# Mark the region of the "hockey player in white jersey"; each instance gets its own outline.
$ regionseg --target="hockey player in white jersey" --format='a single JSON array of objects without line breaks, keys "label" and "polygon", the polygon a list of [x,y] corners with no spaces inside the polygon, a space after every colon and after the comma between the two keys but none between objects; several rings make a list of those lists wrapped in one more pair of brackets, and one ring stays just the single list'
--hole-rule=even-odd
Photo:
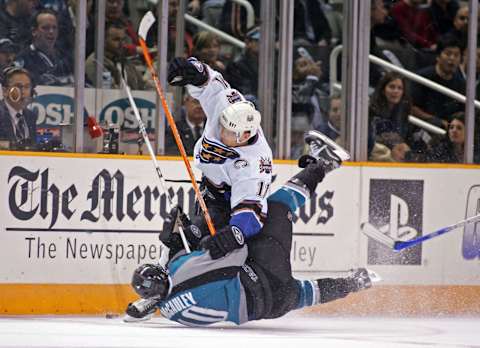
[{"label": "hockey player in white jersey", "polygon": [[[239,91],[232,89],[219,73],[194,58],[176,58],[169,64],[168,81],[172,86],[186,86],[191,96],[199,100],[207,118],[203,134],[196,144],[194,150],[194,163],[203,172],[202,187],[203,195],[217,230],[216,234],[207,247],[213,258],[218,258],[239,247],[235,237],[238,230],[247,240],[260,232],[268,209],[266,200],[271,182],[272,170],[272,153],[260,126],[261,116],[252,103],[248,102]],[[202,216],[198,216],[195,222],[205,234],[207,229]]]},{"label": "hockey player in white jersey", "polygon": [[170,258],[165,268],[159,265],[145,264],[136,269],[132,278],[132,287],[141,298],[127,307],[125,321],[147,320],[159,309],[164,317],[187,326],[203,326],[224,321],[242,324],[248,321],[278,318],[295,309],[326,303],[345,297],[350,293],[370,288],[372,284],[371,273],[363,268],[355,270],[347,277],[304,280],[296,279],[292,274],[290,255],[292,246],[292,214],[307,201],[326,174],[338,167],[342,161],[348,159],[349,154],[321,133],[309,131],[305,139],[311,150],[305,168],[267,198],[271,209],[262,232],[245,242],[241,237],[238,241],[239,247],[219,259],[213,259],[203,246],[210,236],[200,237],[192,234],[188,235],[188,242],[193,252],[186,254],[179,234],[174,230],[180,217],[185,228],[191,224],[185,216],[180,216],[177,208],[172,209],[164,223],[160,238],[170,249]]}]

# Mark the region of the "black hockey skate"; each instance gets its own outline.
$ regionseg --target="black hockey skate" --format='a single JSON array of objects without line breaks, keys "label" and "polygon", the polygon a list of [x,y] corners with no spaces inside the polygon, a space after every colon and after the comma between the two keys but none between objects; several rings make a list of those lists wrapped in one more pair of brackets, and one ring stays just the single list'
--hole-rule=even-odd
[{"label": "black hockey skate", "polygon": [[350,292],[357,292],[366,289],[370,288],[372,285],[372,281],[378,281],[375,279],[371,280],[371,273],[373,277],[377,276],[370,271],[365,268],[359,268],[355,270],[352,270],[353,274],[349,277],[346,279],[349,281],[350,287]]},{"label": "black hockey skate", "polygon": [[348,152],[328,137],[320,132],[314,130],[310,130],[305,135],[305,141],[309,147],[309,155],[303,156],[299,161],[299,167],[305,167],[310,162],[316,161],[322,163],[325,173],[327,173],[339,167],[343,161],[350,159],[350,156]]},{"label": "black hockey skate", "polygon": [[158,299],[154,298],[145,299],[141,298],[140,299],[128,305],[126,310],[126,314],[123,319],[123,321],[128,322],[136,322],[150,320],[156,312],[157,308]]}]

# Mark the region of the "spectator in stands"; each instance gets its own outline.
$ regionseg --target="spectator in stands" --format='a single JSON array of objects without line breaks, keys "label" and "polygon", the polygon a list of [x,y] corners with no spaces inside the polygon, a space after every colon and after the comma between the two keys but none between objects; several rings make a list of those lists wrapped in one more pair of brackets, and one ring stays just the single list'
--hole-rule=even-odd
[{"label": "spectator in stands", "polygon": [[[58,36],[57,47],[64,52],[74,52],[75,48],[75,33],[76,21],[75,17],[76,13],[77,0],[69,0],[65,1],[61,1],[49,2],[44,5],[45,8],[49,8],[57,12],[59,32],[62,34]],[[93,0],[87,0],[86,5],[86,25],[87,29],[86,34],[86,54],[87,58],[94,50],[95,42],[94,34],[95,35],[93,7]]]},{"label": "spectator in stands", "polygon": [[43,9],[36,13],[32,21],[32,44],[17,55],[16,64],[24,68],[29,71],[34,81],[34,85],[47,85],[60,86],[73,85],[74,80],[73,75],[73,71],[72,52],[62,52],[56,46],[58,35],[58,29],[57,14],[53,10]]},{"label": "spectator in stands", "polygon": [[385,2],[382,0],[371,0],[371,26],[374,33],[371,33],[373,36],[387,42],[397,42],[402,40],[402,35],[399,28],[397,24],[391,15],[390,16],[392,4],[391,2]]},{"label": "spectator in stands", "polygon": [[[436,64],[421,70],[417,73],[423,77],[433,81],[462,94],[465,94],[465,82],[459,69],[462,51],[460,42],[454,37],[448,35],[441,38],[438,43],[437,51]],[[441,127],[445,127],[448,125],[447,118],[454,113],[462,110],[463,105],[456,101],[435,90],[419,84],[415,84],[412,92],[413,100],[412,114],[418,117]]]},{"label": "spectator in stands", "polygon": [[327,19],[318,0],[300,0],[294,2],[294,45],[310,45],[329,46],[331,42],[332,33]]},{"label": "spectator in stands", "polygon": [[[239,5],[233,1],[226,1],[223,7],[219,25],[221,30],[233,36],[243,40],[245,37],[245,35],[252,26],[247,24],[247,12],[244,6]],[[254,10],[254,16],[255,18],[254,25],[258,25],[258,19],[260,16],[260,0],[247,0],[252,6]]]},{"label": "spectator in stands", "polygon": [[342,40],[343,32],[343,12],[341,8],[342,4],[337,2],[338,3],[331,3],[333,2],[328,3],[322,0],[320,0],[320,4],[323,12],[331,30],[331,45],[334,46],[341,44]]},{"label": "spectator in stands", "polygon": [[398,25],[405,39],[413,45],[413,46],[434,51],[436,48],[436,44],[438,37],[438,33],[435,27],[430,13],[426,8],[422,7],[423,0],[402,0],[395,3],[391,9],[391,13]]},{"label": "spectator in stands", "polygon": [[259,47],[260,32],[258,26],[247,33],[245,41],[245,51],[233,61],[227,65],[225,77],[232,87],[240,91],[244,96],[249,97],[248,100],[256,101],[258,94],[258,69]]},{"label": "spectator in stands", "polygon": [[[476,99],[480,99],[480,47],[477,46],[476,51]],[[463,51],[461,63],[459,67],[461,74],[465,81],[467,80],[467,76],[468,56],[468,47],[465,47]]]},{"label": "spectator in stands", "polygon": [[453,27],[453,20],[459,8],[459,4],[457,0],[433,0],[429,8],[432,20],[435,26],[437,32],[441,35],[445,34],[450,31]]},{"label": "spectator in stands", "polygon": [[223,75],[225,72],[225,65],[220,59],[220,44],[217,36],[210,32],[205,31],[201,31],[196,34],[193,38],[193,50],[192,55],[198,59],[198,60],[207,64],[215,70],[219,71]]},{"label": "spectator in stands", "polygon": [[86,59],[86,76],[89,83],[98,88],[117,89],[121,88],[121,75],[123,71],[126,76],[126,80],[131,89],[136,90],[140,90],[144,89],[145,85],[141,75],[130,61],[126,57],[124,42],[126,38],[126,28],[124,23],[120,21],[106,22],[105,33],[105,48],[104,66],[102,74],[103,78],[103,86],[96,86],[96,74],[97,68],[101,69],[95,60],[95,53],[93,53]]},{"label": "spectator in stands", "polygon": [[[206,23],[215,27],[219,26],[223,8],[225,4],[225,0],[203,0],[201,6],[201,12],[202,20]],[[192,7],[195,6],[195,2],[201,2],[198,0],[192,0],[189,5]]]},{"label": "spectator in stands", "polygon": [[[377,43],[377,39],[376,32],[375,28],[385,23],[386,18],[388,14],[386,10],[384,5],[383,0],[371,0],[371,4],[370,23],[371,27],[370,34],[370,53],[380,58],[386,60],[390,60],[384,54],[382,50],[378,47]],[[378,82],[381,78],[385,72],[383,68],[375,64],[370,64],[369,82],[370,86],[376,86]]]},{"label": "spectator in stands", "polygon": [[321,103],[321,98],[325,96],[319,88],[319,81],[322,75],[321,65],[320,61],[314,62],[311,57],[301,56],[294,61],[294,68],[292,76],[293,81],[292,88],[292,118],[303,116],[307,116],[313,129],[321,129],[326,127],[327,123],[327,118],[323,113],[320,107]]},{"label": "spectator in stands", "polygon": [[404,160],[405,152],[411,148],[408,144],[409,128],[408,119],[411,109],[411,104],[408,93],[406,90],[406,81],[401,75],[395,72],[389,72],[380,80],[370,101],[369,112],[369,127],[373,135],[375,142],[386,146],[391,150],[394,160]]},{"label": "spectator in stands", "polygon": [[[168,6],[169,14],[169,28],[168,35],[169,33],[168,48],[168,62],[175,56],[175,46],[177,31],[176,27],[177,23],[176,21],[176,17],[178,10],[178,5],[177,0],[169,0],[169,8]],[[196,28],[186,23],[184,34],[184,54],[186,58],[192,56],[193,48],[193,38]]]},{"label": "spectator in stands", "polygon": [[431,149],[428,153],[426,158],[427,162],[456,163],[463,163],[464,161],[465,126],[464,119],[464,112],[453,113],[449,119],[448,130],[447,136],[443,138],[437,143],[432,145]]},{"label": "spectator in stands", "polygon": [[461,6],[457,11],[453,21],[453,27],[447,34],[455,37],[460,43],[463,49],[467,47],[468,39],[468,22],[469,14],[467,6]]},{"label": "spectator in stands", "polygon": [[139,44],[137,33],[130,20],[125,16],[123,11],[124,7],[124,0],[106,0],[106,5],[105,9],[106,21],[113,22],[121,22],[125,28],[126,33],[126,37],[123,44],[127,55],[135,55],[138,53],[142,54],[142,49],[138,46],[138,42]]},{"label": "spectator in stands", "polygon": [[323,127],[320,127],[319,130],[333,140],[340,144],[341,119],[341,97],[339,94],[335,94],[330,97],[329,101],[328,118],[327,124]]},{"label": "spectator in stands", "polygon": [[31,16],[38,0],[6,0],[0,10],[0,37],[8,38],[13,41],[19,50],[26,48],[31,40],[31,33],[30,28]]},{"label": "spectator in stands", "polygon": [[[186,151],[187,155],[192,156],[194,147],[197,140],[201,137],[206,119],[206,116],[201,106],[199,101],[192,97],[186,92],[184,99],[184,104],[181,110],[181,118],[176,124]],[[166,150],[166,154],[175,155],[179,155],[179,152],[171,131],[168,127],[166,130],[165,146]]]},{"label": "spectator in stands", "polygon": [[7,38],[0,38],[0,71],[3,71],[4,68],[8,66],[12,65],[15,59],[15,50],[16,52],[15,46],[11,40]]},{"label": "spectator in stands", "polygon": [[0,140],[8,141],[10,149],[24,149],[36,145],[36,114],[28,109],[27,105],[31,103],[33,94],[33,82],[28,71],[24,69],[16,67],[8,67],[2,71],[2,89],[4,100],[0,101]]},{"label": "spectator in stands", "polygon": [[308,152],[304,139],[304,136],[307,131],[311,129],[311,125],[308,117],[304,115],[300,116],[294,117],[291,118],[291,140],[290,159],[297,159]]}]

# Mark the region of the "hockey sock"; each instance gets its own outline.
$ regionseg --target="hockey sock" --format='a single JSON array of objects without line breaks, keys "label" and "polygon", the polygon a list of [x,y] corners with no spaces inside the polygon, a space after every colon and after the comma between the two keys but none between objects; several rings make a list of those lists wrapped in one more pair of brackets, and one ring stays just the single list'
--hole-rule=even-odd
[{"label": "hockey sock", "polygon": [[309,163],[306,168],[301,171],[280,188],[268,197],[268,201],[277,202],[281,203],[289,207],[289,208],[292,213],[298,208],[302,207],[315,190],[317,185],[322,181],[325,175],[323,168],[318,163]]},{"label": "hockey sock", "polygon": [[316,281],[306,280],[296,280],[299,288],[299,298],[298,303],[296,308],[298,309],[303,307],[312,306],[319,303],[321,298],[320,297],[320,292],[318,284]]},{"label": "hockey sock", "polygon": [[325,172],[323,167],[321,163],[316,162],[314,163],[310,163],[301,171],[290,180],[289,183],[293,183],[297,185],[302,185],[307,188],[310,194],[314,192],[318,184],[323,180],[325,176]]},{"label": "hockey sock", "polygon": [[304,206],[306,199],[310,197],[308,190],[301,186],[288,182],[268,197],[268,202],[277,202],[287,206],[292,213],[298,208]]}]

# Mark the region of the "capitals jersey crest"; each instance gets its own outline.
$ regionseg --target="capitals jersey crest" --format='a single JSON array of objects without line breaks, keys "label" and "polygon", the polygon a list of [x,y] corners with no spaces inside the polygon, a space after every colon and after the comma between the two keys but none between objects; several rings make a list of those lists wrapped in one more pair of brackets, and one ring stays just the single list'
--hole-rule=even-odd
[{"label": "capitals jersey crest", "polygon": [[235,159],[240,157],[239,153],[234,150],[233,149],[212,141],[204,137],[202,140],[201,148],[199,154],[199,158],[201,162],[206,163],[222,164],[228,159]]}]

